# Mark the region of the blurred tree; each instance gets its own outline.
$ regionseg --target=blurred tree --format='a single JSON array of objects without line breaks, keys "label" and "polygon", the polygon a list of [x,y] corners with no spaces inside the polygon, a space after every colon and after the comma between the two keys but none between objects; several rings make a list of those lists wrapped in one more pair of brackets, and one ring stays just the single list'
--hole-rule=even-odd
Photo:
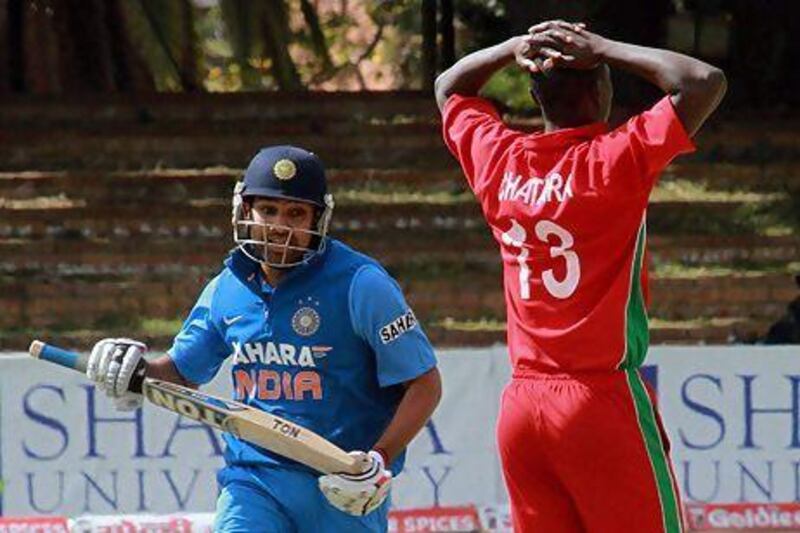
[{"label": "blurred tree", "polygon": [[313,0],[0,0],[0,92],[58,93],[69,92],[238,90],[325,88],[384,88],[416,86],[419,82],[419,12],[422,0],[320,2]]},{"label": "blurred tree", "polygon": [[[525,33],[531,25],[547,20],[558,19],[586,22],[591,29],[607,37],[648,46],[663,46],[667,19],[673,8],[671,0],[651,0],[645,3],[638,0],[584,0],[572,2],[563,2],[559,0],[544,0],[534,3],[523,0],[510,0],[490,2],[478,2],[474,0],[462,0],[457,3],[458,17],[475,33],[474,46],[481,47],[496,43],[511,36]],[[614,72],[615,104],[626,109],[625,114],[651,103],[658,93],[655,89],[639,79],[621,72]],[[526,85],[516,82],[517,74],[503,73],[507,80],[494,85],[494,90],[503,87],[522,87]],[[525,98],[509,95],[503,100],[516,106]]]},{"label": "blurred tree", "polygon": [[124,17],[122,28],[126,28],[130,35],[131,40],[137,43],[142,58],[149,68],[158,90],[170,90],[195,91],[200,90],[197,69],[197,51],[195,33],[193,29],[193,13],[189,0],[124,0],[122,4]]},{"label": "blurred tree", "polygon": [[437,72],[438,55],[437,50],[437,34],[436,27],[437,11],[436,0],[422,0],[422,26],[421,30],[423,38],[422,49],[423,89],[430,92],[433,88],[435,79]]},{"label": "blurred tree", "polygon": [[0,59],[4,60],[0,72],[0,91],[43,93],[66,92],[101,92],[123,90],[142,90],[152,85],[146,72],[134,58],[133,48],[128,40],[119,0],[5,0],[0,18],[0,32],[6,45]]},{"label": "blurred tree", "polygon": [[309,29],[313,50],[322,63],[322,71],[323,77],[334,70],[333,60],[331,58],[326,38],[322,29],[319,17],[314,7],[309,0],[301,0],[301,9],[306,23]]},{"label": "blurred tree", "polygon": [[287,7],[282,1],[265,2],[261,21],[264,33],[264,41],[266,54],[272,60],[272,67],[271,72],[277,81],[280,88],[284,90],[298,90],[303,88],[296,66],[289,52],[289,44],[292,40]]},{"label": "blurred tree", "polygon": [[[532,24],[548,18],[583,20],[602,35],[644,45],[663,46],[667,43],[667,25],[675,32],[673,11],[691,34],[687,51],[702,54],[712,21],[724,24],[730,42],[728,58],[709,58],[727,69],[731,90],[725,105],[788,106],[800,100],[800,48],[792,44],[800,28],[800,3],[796,0],[771,0],[768,9],[753,0],[577,0],[573,2],[512,0],[107,0],[0,0],[0,93],[108,92],[300,89],[319,90],[413,88],[430,87],[435,75],[463,54],[525,31]],[[509,105],[529,107],[525,74],[509,68],[490,83],[490,91]],[[617,102],[635,109],[657,96],[651,86],[618,72],[614,74]]]},{"label": "blurred tree", "polygon": [[751,107],[766,108],[787,107],[800,101],[800,49],[796,40],[800,34],[800,3],[796,0],[772,0],[768,5],[750,0],[736,0],[724,3],[723,9],[729,10],[732,20],[732,35],[728,69],[730,89],[728,105],[745,104]]}]

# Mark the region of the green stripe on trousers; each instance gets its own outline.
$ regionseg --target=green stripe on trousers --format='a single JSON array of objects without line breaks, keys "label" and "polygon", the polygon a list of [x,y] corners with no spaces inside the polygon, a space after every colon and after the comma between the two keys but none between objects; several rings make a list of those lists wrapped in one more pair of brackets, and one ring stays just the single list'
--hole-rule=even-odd
[{"label": "green stripe on trousers", "polygon": [[644,439],[647,451],[653,471],[661,504],[664,529],[664,533],[679,533],[683,532],[680,507],[669,465],[669,459],[663,445],[656,418],[655,412],[644,384],[638,370],[634,369],[625,370],[628,383],[633,398],[640,430]]}]

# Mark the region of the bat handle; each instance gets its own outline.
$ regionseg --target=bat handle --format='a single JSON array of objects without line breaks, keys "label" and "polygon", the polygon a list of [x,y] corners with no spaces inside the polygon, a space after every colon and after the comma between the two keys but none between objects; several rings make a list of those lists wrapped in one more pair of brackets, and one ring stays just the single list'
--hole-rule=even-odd
[{"label": "bat handle", "polygon": [[[35,358],[44,360],[85,374],[88,364],[88,355],[70,351],[48,344],[38,340],[34,340],[29,347],[29,354]],[[146,361],[142,358],[135,369],[128,390],[137,393],[142,393],[142,385],[145,378],[146,365]]]}]

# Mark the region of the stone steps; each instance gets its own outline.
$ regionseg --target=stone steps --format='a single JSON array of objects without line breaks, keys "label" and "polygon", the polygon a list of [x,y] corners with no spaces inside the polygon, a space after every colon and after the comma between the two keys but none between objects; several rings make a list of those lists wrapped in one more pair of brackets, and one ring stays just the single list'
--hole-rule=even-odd
[{"label": "stone steps", "polygon": [[[169,95],[46,98],[10,97],[0,102],[0,309],[0,345],[24,349],[32,333],[86,348],[90,340],[109,335],[148,336],[137,328],[141,318],[175,319],[186,314],[204,282],[216,271],[231,242],[229,199],[234,180],[256,150],[266,144],[298,143],[318,152],[326,163],[338,202],[332,234],[383,261],[400,282],[437,345],[485,345],[505,341],[502,327],[464,331],[446,321],[504,321],[504,309],[497,249],[475,202],[467,195],[460,170],[442,142],[434,100],[422,92],[392,93]],[[771,119],[767,127],[753,128],[751,122],[724,117],[703,129],[697,140],[700,152],[681,159],[664,173],[648,218],[651,263],[657,272],[672,274],[652,280],[653,342],[723,342],[760,336],[798,293],[786,266],[800,257],[800,236],[775,236],[775,222],[759,214],[768,211],[791,212],[791,198],[800,190],[800,142],[794,121]],[[170,336],[150,333],[153,341],[166,348]],[[413,200],[386,199],[394,193],[416,193]]]},{"label": "stone steps", "polygon": [[[195,236],[203,238],[230,234],[230,204],[228,198],[194,199],[178,203],[170,202],[164,195],[152,201],[128,197],[122,190],[99,205],[89,204],[84,200],[57,197],[20,205],[10,202],[0,205],[0,239],[29,238],[42,238],[53,236],[96,238],[151,236],[155,235],[180,237]],[[338,202],[333,223],[334,230],[356,230],[381,231],[435,229],[447,232],[485,228],[486,224],[477,204],[471,200],[448,203],[428,203],[409,201],[389,203]],[[668,201],[653,203],[648,210],[648,231],[652,235],[693,233],[697,235],[754,234],[758,228],[746,214],[747,204],[742,202],[698,201]]]},{"label": "stone steps", "polygon": [[[66,168],[98,169],[189,168],[222,165],[241,168],[260,146],[272,144],[297,144],[319,153],[330,168],[417,168],[440,169],[455,168],[455,163],[443,143],[438,125],[433,121],[390,124],[348,122],[332,125],[322,122],[316,127],[300,120],[301,127],[259,121],[248,123],[226,122],[221,124],[205,123],[136,124],[104,128],[102,124],[80,130],[53,128],[34,129],[0,128],[0,170],[58,170]],[[697,165],[700,170],[709,164],[744,165],[750,174],[780,181],[788,176],[796,184],[796,167],[800,157],[800,143],[793,132],[778,132],[764,135],[754,132],[733,141],[726,132],[708,135],[698,141],[701,151],[681,159],[682,164]]]},{"label": "stone steps", "polygon": [[[142,199],[152,202],[178,202],[193,199],[213,198],[226,199],[231,195],[233,184],[243,174],[243,169],[218,167],[198,170],[169,169],[134,172],[111,172],[107,171],[83,172],[51,172],[33,171],[0,173],[0,200],[20,200],[63,195],[68,198],[99,202],[104,202],[117,198]],[[435,191],[444,188],[461,189],[466,186],[458,169],[443,170],[387,169],[360,168],[350,169],[327,169],[327,176],[334,194],[339,189],[346,188],[350,189],[371,186],[379,186],[384,190],[406,190],[411,187],[425,191]]]},{"label": "stone steps", "polygon": [[137,124],[199,123],[203,124],[236,123],[255,119],[280,123],[297,122],[326,124],[330,122],[390,120],[401,118],[408,121],[410,117],[436,117],[438,113],[434,100],[429,94],[419,91],[392,91],[360,92],[268,92],[197,94],[172,94],[166,93],[131,95],[60,95],[56,98],[41,96],[24,96],[6,95],[0,103],[0,130],[43,130],[68,127],[77,130],[98,125],[115,126]]},{"label": "stone steps", "polygon": [[362,133],[358,135],[284,134],[256,133],[239,130],[237,134],[222,134],[214,132],[178,133],[171,135],[159,131],[151,134],[118,136],[108,136],[101,133],[93,135],[69,135],[57,136],[49,134],[0,137],[0,170],[58,170],[66,168],[129,170],[148,168],[193,168],[220,165],[234,167],[242,166],[263,146],[277,144],[295,144],[320,154],[327,165],[340,168],[400,168],[410,166],[417,168],[444,168],[454,163],[438,135],[394,135]]},{"label": "stone steps", "polygon": [[[44,327],[67,324],[88,326],[114,318],[145,316],[175,319],[187,312],[207,279],[220,267],[216,265],[191,270],[183,268],[155,270],[132,276],[97,272],[69,277],[48,276],[46,271],[33,275],[18,274],[0,281],[0,327]],[[651,314],[668,320],[691,320],[699,318],[728,318],[740,316],[745,308],[749,317],[764,320],[781,315],[787,303],[798,295],[792,275],[785,273],[755,273],[747,276],[709,276],[690,279],[658,278],[651,280]],[[413,271],[405,271],[397,278],[420,318],[425,320],[499,318],[504,316],[504,298],[499,273],[488,268],[482,271],[472,271],[464,275],[434,278],[413,276]]]},{"label": "stone steps", "polygon": [[[202,240],[195,235],[183,239],[172,237],[159,239],[157,228],[149,238],[120,237],[103,239],[73,238],[9,239],[0,241],[0,272],[10,276],[19,271],[29,275],[54,274],[62,276],[100,274],[125,276],[183,269],[201,271],[216,268],[224,255],[233,245],[229,233],[214,235]],[[442,233],[434,231],[419,231],[410,236],[405,229],[388,233],[364,231],[337,231],[337,238],[354,247],[376,257],[391,267],[403,264],[406,271],[414,270],[440,272],[451,266],[499,272],[499,257],[496,246],[486,231],[481,228],[475,230],[455,232],[444,242]],[[680,235],[676,236],[654,236],[649,239],[651,267],[663,264],[736,268],[746,264],[751,269],[794,261],[800,256],[800,237],[727,236],[723,238]],[[458,247],[447,245],[458,242]]]},{"label": "stone steps", "polygon": [[[232,183],[244,172],[241,168],[212,167],[203,169],[173,169],[121,172],[99,170],[74,172],[56,171],[25,171],[0,173],[0,199],[26,199],[64,194],[71,198],[105,200],[116,196],[147,199],[151,201],[167,200],[178,201],[195,198],[221,198],[230,195]],[[778,163],[766,166],[752,165],[733,165],[725,163],[678,163],[670,166],[661,177],[660,187],[664,188],[679,180],[704,186],[711,191],[756,191],[760,192],[779,191],[800,184],[800,163]],[[383,191],[403,190],[411,186],[420,191],[440,190],[443,186],[462,190],[465,186],[461,171],[454,165],[444,169],[384,168],[330,168],[328,172],[333,192],[342,187],[357,188],[372,184],[379,185]]]},{"label": "stone steps", "polygon": [[[0,330],[0,351],[26,351],[33,338],[39,338],[68,349],[88,351],[98,339],[111,336],[134,338],[145,342],[155,354],[169,349],[175,332],[165,333],[156,333],[124,325],[109,323],[100,328],[76,328],[68,330],[38,329],[16,330]],[[767,322],[743,318],[723,321],[719,324],[700,325],[687,327],[681,323],[663,323],[650,326],[650,345],[663,344],[691,345],[696,344],[727,344],[733,342],[752,342],[766,333],[771,322]],[[438,348],[467,346],[472,347],[482,347],[506,343],[505,330],[501,328],[486,330],[469,331],[454,329],[437,324],[424,324],[426,333],[433,344]]]}]

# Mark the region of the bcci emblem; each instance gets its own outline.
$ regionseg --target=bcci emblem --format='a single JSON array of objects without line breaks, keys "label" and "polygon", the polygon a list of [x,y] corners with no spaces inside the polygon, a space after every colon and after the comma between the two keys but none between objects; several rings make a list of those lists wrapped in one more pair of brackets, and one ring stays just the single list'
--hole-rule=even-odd
[{"label": "bcci emblem", "polygon": [[318,331],[320,324],[320,316],[317,311],[310,307],[302,307],[296,311],[292,318],[292,326],[294,331],[299,335],[308,337],[312,335]]},{"label": "bcci emblem", "polygon": [[288,159],[281,159],[274,164],[273,171],[276,177],[280,180],[286,181],[291,179],[296,176],[297,169],[295,163]]}]

